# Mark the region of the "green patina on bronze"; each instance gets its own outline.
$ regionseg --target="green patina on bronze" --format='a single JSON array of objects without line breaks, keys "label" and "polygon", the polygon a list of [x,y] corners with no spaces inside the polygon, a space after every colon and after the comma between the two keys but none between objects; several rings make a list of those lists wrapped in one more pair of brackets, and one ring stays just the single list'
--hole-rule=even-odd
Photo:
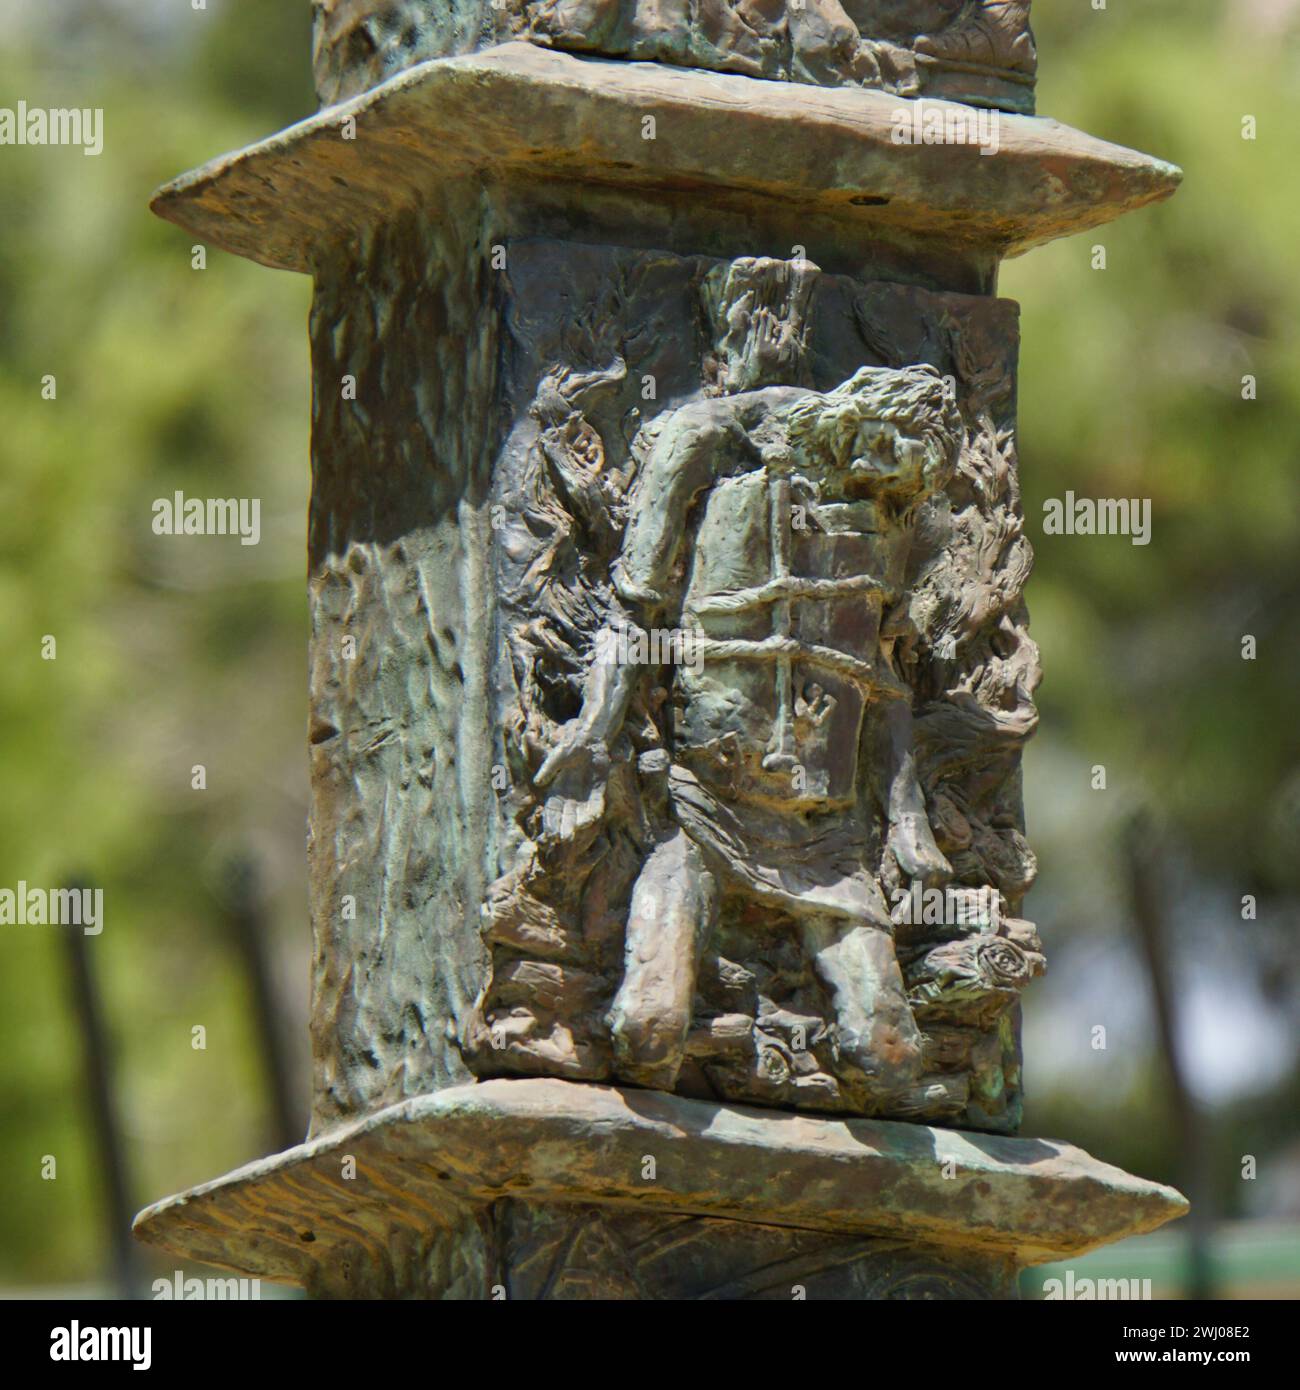
[{"label": "green patina on bronze", "polygon": [[313,275],[313,488],[310,534],[314,1106],[308,1143],[141,1214],[142,1239],[328,1296],[699,1297],[1010,1297],[1018,1269],[1158,1225],[1186,1208],[1180,1197],[1049,1141],[1020,1139],[1019,993],[1045,967],[1040,940],[1021,911],[1036,868],[1024,831],[1019,757],[1037,722],[1015,434],[1016,306],[995,296],[999,260],[1169,196],[1178,170],[1031,115],[1034,48],[1024,0],[820,0],[763,7],[343,0],[317,5],[318,116],[161,189],[158,213],[234,253]]}]

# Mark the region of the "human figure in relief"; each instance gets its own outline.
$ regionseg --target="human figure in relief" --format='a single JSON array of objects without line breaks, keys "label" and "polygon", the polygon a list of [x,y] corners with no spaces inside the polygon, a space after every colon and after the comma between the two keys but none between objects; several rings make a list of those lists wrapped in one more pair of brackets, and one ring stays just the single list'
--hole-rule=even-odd
[{"label": "human figure in relief", "polygon": [[[633,889],[626,930],[624,975],[608,1015],[618,1074],[664,1090],[675,1085],[691,1020],[698,958],[726,895],[790,917],[831,1006],[840,1063],[861,1074],[869,1092],[883,1099],[906,1088],[920,1075],[921,1039],[905,997],[879,874],[888,854],[902,877],[938,884],[952,875],[932,833],[913,758],[911,696],[895,667],[895,646],[909,636],[903,587],[918,508],[951,477],[962,432],[950,384],[928,365],[902,369],[864,368],[830,393],[775,385],[688,404],[660,419],[629,498],[626,530],[612,577],[627,627],[682,631],[688,659],[673,670],[671,731],[665,761],[669,828],[649,854]],[[598,638],[580,714],[568,723],[534,779],[557,802],[566,783],[588,784],[592,760],[620,731],[640,672],[617,659],[619,636],[613,623]]]}]

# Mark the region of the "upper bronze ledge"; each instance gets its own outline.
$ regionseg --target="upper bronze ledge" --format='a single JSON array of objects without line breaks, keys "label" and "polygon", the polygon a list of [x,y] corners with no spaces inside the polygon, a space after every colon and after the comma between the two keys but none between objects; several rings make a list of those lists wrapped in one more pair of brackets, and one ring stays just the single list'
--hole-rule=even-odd
[{"label": "upper bronze ledge", "polygon": [[[659,65],[574,56],[524,43],[512,43],[461,57],[430,60],[357,97],[164,185],[151,202],[156,213],[217,246],[275,268],[308,272],[335,249],[402,206],[424,199],[436,206],[438,181],[469,174],[694,192],[715,202],[780,198],[792,209],[830,215],[865,238],[879,231],[910,233],[1008,257],[1170,196],[1182,178],[1178,167],[1041,118],[988,112],[925,98],[920,105],[974,120],[996,118],[997,153],[986,156],[975,144],[896,144],[897,112],[913,113],[918,103],[876,91],[831,89]],[[343,139],[343,123],[355,117],[355,139]],[[654,139],[642,138],[646,117],[654,117]]]},{"label": "upper bronze ledge", "polygon": [[[1032,1264],[1074,1255],[1124,1236],[1145,1232],[1185,1213],[1188,1204],[1176,1190],[1126,1174],[1060,1141],[980,1135],[892,1121],[826,1118],[690,1099],[656,1092],[538,1078],[492,1080],[415,1097],[146,1209],[135,1220],[137,1236],[171,1253],[274,1280],[311,1285],[314,1268],[358,1245],[380,1251],[399,1233],[453,1226],[459,1215],[503,1198],[522,1197],[533,1203],[595,1202],[809,1229],[970,1247]],[[342,1178],[342,1156],[355,1159],[355,1177]],[[645,1155],[655,1157],[655,1180],[645,1179]]]}]

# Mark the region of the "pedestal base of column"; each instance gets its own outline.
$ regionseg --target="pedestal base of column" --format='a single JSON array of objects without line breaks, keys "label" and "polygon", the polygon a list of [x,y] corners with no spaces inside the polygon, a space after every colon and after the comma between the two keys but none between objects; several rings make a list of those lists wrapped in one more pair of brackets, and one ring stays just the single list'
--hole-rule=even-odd
[{"label": "pedestal base of column", "polygon": [[1139,1179],[1058,1141],[998,1137],[885,1121],[819,1118],[628,1089],[524,1078],[442,1090],[392,1107],[146,1209],[135,1221],[139,1237],[172,1253],[266,1280],[301,1285],[315,1296],[460,1299],[697,1298],[1013,1298],[1021,1267],[1075,1255],[1182,1215],[1188,1204],[1175,1190]]}]

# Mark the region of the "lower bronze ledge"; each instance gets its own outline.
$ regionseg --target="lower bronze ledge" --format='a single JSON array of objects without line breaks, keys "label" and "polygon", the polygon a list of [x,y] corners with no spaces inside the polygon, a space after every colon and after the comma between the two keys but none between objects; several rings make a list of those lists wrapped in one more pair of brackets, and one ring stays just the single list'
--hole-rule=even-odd
[{"label": "lower bronze ledge", "polygon": [[499,1298],[838,1298],[847,1299],[1013,1297],[1018,1270],[1150,1230],[1186,1212],[1187,1202],[1173,1189],[1136,1178],[1059,1141],[988,1136],[889,1121],[827,1119],[551,1079],[498,1080],[448,1089],[399,1104],[145,1209],[135,1220],[139,1238],[179,1256],[334,1297]]}]

